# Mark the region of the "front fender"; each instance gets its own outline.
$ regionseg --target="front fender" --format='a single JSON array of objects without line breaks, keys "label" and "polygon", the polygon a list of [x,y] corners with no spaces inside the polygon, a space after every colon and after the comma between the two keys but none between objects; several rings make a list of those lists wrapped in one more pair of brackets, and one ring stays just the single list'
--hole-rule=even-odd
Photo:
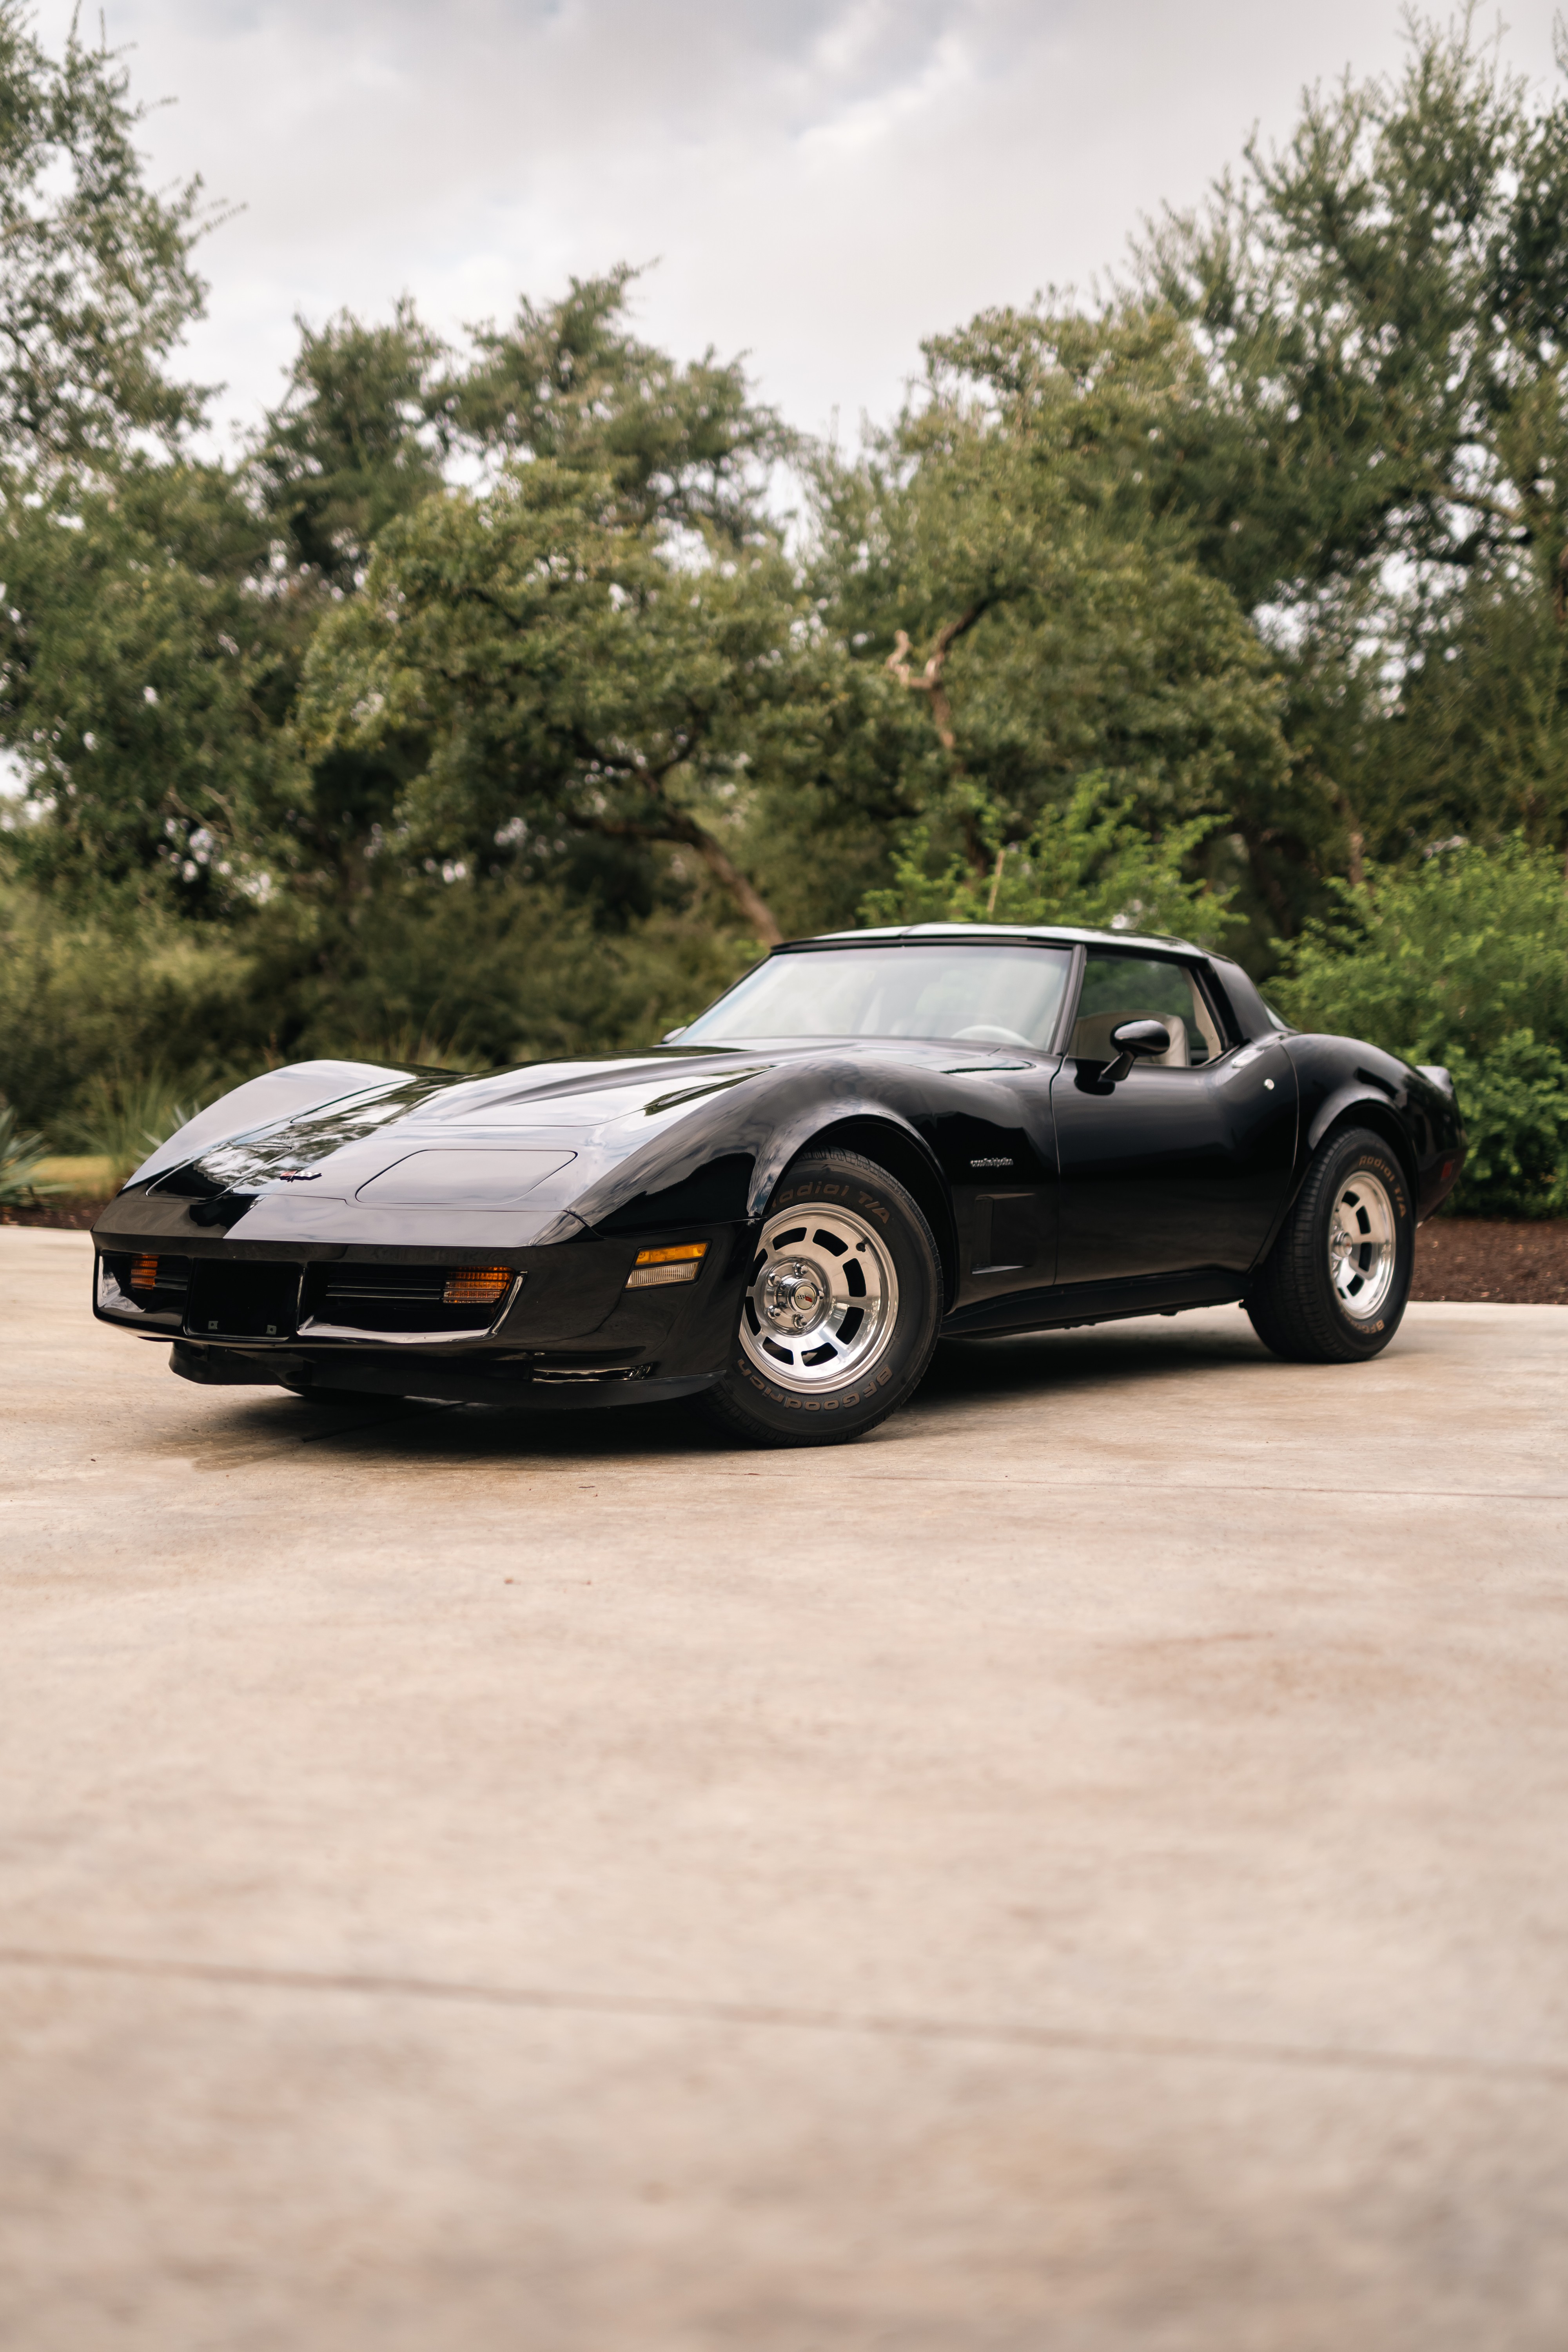
[{"label": "front fender", "polygon": [[618,1233],[694,1222],[753,1220],[761,1215],[786,1165],[823,1130],[868,1121],[896,1135],[945,1193],[946,1182],[929,1141],[906,1113],[889,1105],[885,1091],[868,1088],[863,1071],[841,1066],[804,1071],[788,1068],[769,1072],[763,1083],[709,1100],[669,1133],[626,1153],[615,1165],[602,1169],[572,1203],[574,1212],[597,1232]]},{"label": "front fender", "polygon": [[926,1138],[907,1118],[889,1108],[885,1100],[861,1096],[799,1105],[775,1128],[754,1160],[747,1213],[759,1218],[789,1162],[826,1131],[852,1122],[872,1124],[897,1134],[904,1145],[914,1150],[935,1182],[946,1192],[946,1180]]}]

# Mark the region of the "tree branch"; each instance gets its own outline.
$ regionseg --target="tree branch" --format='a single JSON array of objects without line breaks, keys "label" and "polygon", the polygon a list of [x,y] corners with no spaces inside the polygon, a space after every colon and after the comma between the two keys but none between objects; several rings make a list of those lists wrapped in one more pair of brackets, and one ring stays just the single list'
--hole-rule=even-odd
[{"label": "tree branch", "polygon": [[893,653],[887,659],[886,667],[903,688],[927,695],[935,729],[944,750],[958,762],[957,744],[944,680],[946,660],[952,646],[973,626],[987,607],[979,600],[959,616],[943,624],[935,635],[931,651],[919,675],[910,667],[911,643],[906,630],[897,630]]},{"label": "tree branch", "polygon": [[[905,629],[896,631],[893,653],[887,657],[886,668],[906,690],[925,694],[937,737],[958,775],[966,772],[959,751],[945,681],[945,663],[953,645],[972,628],[987,609],[986,600],[978,600],[959,615],[943,624],[937,632],[923,667],[917,672],[911,665],[911,642]],[[961,816],[967,856],[977,876],[984,879],[989,874],[990,856],[972,809],[964,808]]]},{"label": "tree branch", "polygon": [[592,831],[608,837],[671,844],[694,848],[765,946],[780,945],[784,936],[768,904],[727,855],[718,840],[686,812],[668,807],[665,816],[654,824],[574,814],[568,820],[576,829]]}]

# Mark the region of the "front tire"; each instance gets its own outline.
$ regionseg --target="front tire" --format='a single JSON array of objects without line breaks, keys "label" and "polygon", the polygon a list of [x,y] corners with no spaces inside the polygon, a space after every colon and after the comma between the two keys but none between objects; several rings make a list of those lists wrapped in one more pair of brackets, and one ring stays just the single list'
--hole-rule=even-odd
[{"label": "front tire", "polygon": [[1367,1360],[1385,1349],[1401,1321],[1412,1285],[1415,1224],[1406,1181],[1389,1145],[1368,1129],[1353,1129],[1331,1138],[1320,1148],[1284,1225],[1244,1302],[1255,1330],[1269,1350],[1288,1360],[1321,1363]]},{"label": "front tire", "polygon": [[703,1408],[728,1432],[755,1444],[791,1445],[847,1442],[865,1434],[908,1400],[924,1375],[935,1345],[942,1297],[940,1260],[928,1222],[910,1192],[883,1169],[858,1153],[808,1152],[787,1170],[771,1202],[749,1274],[729,1367],[721,1383],[702,1398]]}]

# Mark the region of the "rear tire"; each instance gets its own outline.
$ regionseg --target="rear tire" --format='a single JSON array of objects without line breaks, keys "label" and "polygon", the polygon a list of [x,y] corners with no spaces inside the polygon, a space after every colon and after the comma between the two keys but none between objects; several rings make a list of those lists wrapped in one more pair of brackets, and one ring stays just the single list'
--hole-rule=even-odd
[{"label": "rear tire", "polygon": [[911,1396],[931,1363],[943,1300],[941,1265],[930,1225],[910,1193],[883,1169],[858,1153],[809,1151],[787,1170],[770,1202],[747,1283],[729,1366],[720,1384],[701,1398],[701,1408],[728,1433],[756,1445],[784,1446],[847,1442],[868,1433]]},{"label": "rear tire", "polygon": [[1369,1129],[1352,1129],[1331,1137],[1321,1147],[1270,1253],[1252,1282],[1245,1305],[1254,1328],[1269,1350],[1288,1360],[1321,1363],[1367,1360],[1385,1349],[1403,1318],[1413,1275],[1415,1223],[1406,1180],[1390,1146]]}]

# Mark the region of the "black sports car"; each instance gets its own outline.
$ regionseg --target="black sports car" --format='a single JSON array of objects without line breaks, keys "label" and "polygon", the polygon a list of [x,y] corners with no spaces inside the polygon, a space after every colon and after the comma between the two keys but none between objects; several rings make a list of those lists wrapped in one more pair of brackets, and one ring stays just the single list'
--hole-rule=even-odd
[{"label": "black sports car", "polygon": [[729,1428],[763,1444],[858,1436],[911,1395],[940,1338],[1026,1331],[1240,1300],[1274,1351],[1303,1361],[1358,1361],[1388,1344],[1409,1294],[1415,1229],[1455,1184],[1466,1143],[1448,1076],[1349,1040],[1289,1031],[1236,963],[1173,940],[1062,929],[925,925],[807,940],[776,950],[688,1028],[638,1056],[536,1064],[478,1078],[333,1061],[308,1062],[256,1077],[211,1106],[153,1155],[97,1221],[96,1314],[142,1336],[173,1340],[173,1369],[198,1382],[273,1382],[314,1397],[364,1392],[573,1407],[698,1394]]}]

